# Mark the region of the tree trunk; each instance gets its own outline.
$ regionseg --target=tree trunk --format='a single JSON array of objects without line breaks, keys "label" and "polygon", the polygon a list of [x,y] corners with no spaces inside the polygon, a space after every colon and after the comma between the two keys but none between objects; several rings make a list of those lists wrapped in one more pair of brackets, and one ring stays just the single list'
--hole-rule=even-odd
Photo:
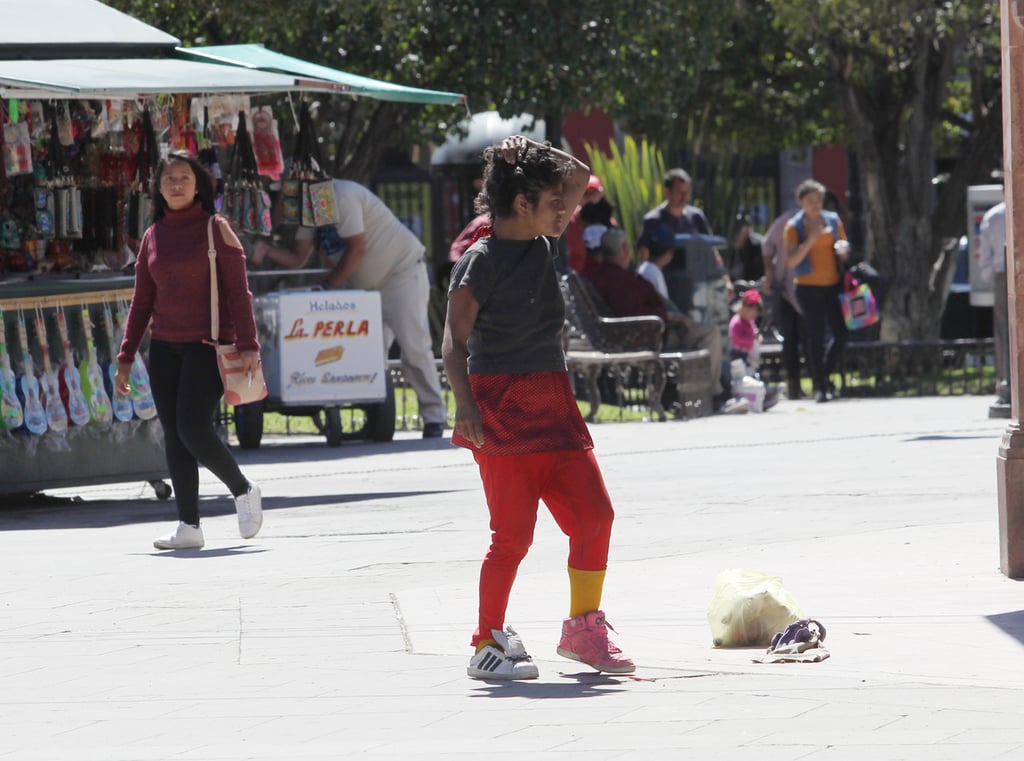
[{"label": "tree trunk", "polygon": [[853,138],[862,188],[866,238],[866,257],[878,269],[885,281],[885,297],[882,313],[881,338],[888,341],[938,339],[950,275],[956,264],[955,257],[941,257],[942,241],[933,234],[935,151],[932,134],[951,59],[944,46],[923,44],[911,70],[865,89],[840,76],[841,96]]}]

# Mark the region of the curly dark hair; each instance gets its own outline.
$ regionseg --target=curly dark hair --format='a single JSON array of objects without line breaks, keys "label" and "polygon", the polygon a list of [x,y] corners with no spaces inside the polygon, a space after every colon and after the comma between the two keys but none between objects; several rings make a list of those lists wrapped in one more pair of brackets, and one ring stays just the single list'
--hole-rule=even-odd
[{"label": "curly dark hair", "polygon": [[215,187],[213,178],[207,169],[201,164],[197,158],[187,151],[174,151],[159,163],[152,179],[153,222],[158,221],[165,216],[168,206],[160,191],[160,184],[162,176],[168,165],[177,162],[187,163],[195,174],[196,183],[197,199],[205,210],[211,215],[216,213],[215,200]]},{"label": "curly dark hair", "polygon": [[518,194],[523,194],[532,207],[539,202],[540,193],[557,185],[575,169],[569,160],[559,158],[552,153],[550,143],[539,147],[530,146],[514,165],[508,163],[502,158],[500,144],[493,145],[485,149],[483,155],[484,161],[483,186],[474,203],[477,213],[490,213],[494,219],[513,215],[513,204]]}]

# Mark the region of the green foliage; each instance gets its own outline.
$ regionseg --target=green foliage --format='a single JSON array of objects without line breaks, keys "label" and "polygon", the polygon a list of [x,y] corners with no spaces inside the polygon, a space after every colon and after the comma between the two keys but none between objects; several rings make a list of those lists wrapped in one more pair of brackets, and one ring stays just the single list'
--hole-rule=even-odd
[{"label": "green foliage", "polygon": [[[945,239],[962,233],[965,189],[969,183],[990,180],[990,171],[1001,165],[998,5],[988,0],[588,0],[560,4],[540,0],[184,0],[111,0],[110,4],[181,38],[184,45],[258,42],[297,57],[379,79],[467,93],[473,112],[495,108],[505,116],[526,112],[545,118],[553,140],[563,115],[573,109],[604,108],[630,134],[662,149],[668,165],[685,165],[695,177],[697,196],[719,233],[744,194],[743,175],[750,157],[787,148],[848,144],[858,159],[868,255],[890,280],[886,337],[925,337],[937,330],[945,293],[929,290],[932,268]],[[331,96],[313,100],[315,116],[336,174],[366,181],[386,149],[440,141],[448,128],[465,115],[461,109],[393,104]],[[949,160],[948,180],[938,188],[932,183],[939,155]],[[619,200],[624,225],[633,217],[629,199]],[[278,116],[287,128],[290,108],[282,101]]]},{"label": "green foliage", "polygon": [[627,135],[620,150],[616,144],[610,145],[611,157],[607,156],[598,146],[587,144],[586,149],[592,171],[601,178],[607,199],[615,210],[617,219],[631,242],[638,238],[643,215],[661,203],[665,164],[660,150],[645,139],[638,142]]}]

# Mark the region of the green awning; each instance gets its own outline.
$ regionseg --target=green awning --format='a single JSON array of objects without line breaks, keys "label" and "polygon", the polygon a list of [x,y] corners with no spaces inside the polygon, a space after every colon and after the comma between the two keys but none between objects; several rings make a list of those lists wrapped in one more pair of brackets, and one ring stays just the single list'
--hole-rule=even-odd
[{"label": "green awning", "polygon": [[463,104],[467,102],[464,95],[457,93],[417,88],[374,79],[334,69],[275,52],[257,44],[241,44],[184,48],[177,48],[180,55],[196,60],[204,60],[265,71],[284,73],[329,81],[346,87],[351,94],[389,101],[428,104]]},{"label": "green awning", "polygon": [[16,60],[0,60],[0,98],[125,98],[168,93],[251,93],[311,90],[339,92],[345,90],[335,83],[254,69],[172,58]]}]

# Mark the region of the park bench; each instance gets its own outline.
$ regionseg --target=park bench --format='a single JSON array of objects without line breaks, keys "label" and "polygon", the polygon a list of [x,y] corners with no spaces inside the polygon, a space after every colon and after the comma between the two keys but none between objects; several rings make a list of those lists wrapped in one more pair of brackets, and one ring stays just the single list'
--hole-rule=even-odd
[{"label": "park bench", "polygon": [[593,421],[601,401],[600,380],[605,377],[611,381],[617,403],[622,408],[630,386],[638,384],[647,406],[659,421],[667,418],[661,399],[667,381],[672,381],[677,391],[678,417],[692,417],[711,411],[710,386],[707,351],[662,352],[663,321],[658,316],[608,317],[609,310],[587,281],[571,270],[561,277],[560,282],[565,303],[568,326],[566,357],[569,370],[583,379],[585,400],[591,405],[586,420]]}]

